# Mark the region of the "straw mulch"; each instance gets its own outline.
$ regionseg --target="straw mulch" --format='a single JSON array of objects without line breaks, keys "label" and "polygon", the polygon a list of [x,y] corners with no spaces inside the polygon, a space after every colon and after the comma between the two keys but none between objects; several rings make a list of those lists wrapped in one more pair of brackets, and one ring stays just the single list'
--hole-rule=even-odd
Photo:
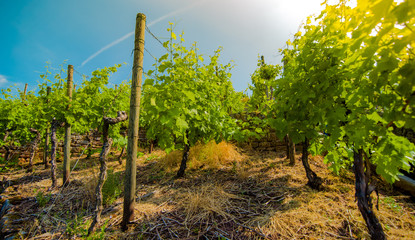
[{"label": "straw mulch", "polygon": [[[215,158],[212,162],[206,157],[190,166],[183,179],[174,179],[177,160],[169,159],[168,165],[162,162],[169,158],[164,152],[158,151],[139,157],[137,171],[137,199],[134,223],[130,224],[128,231],[122,233],[120,226],[122,215],[122,195],[116,196],[114,201],[106,204],[102,216],[102,222],[94,236],[98,239],[346,239],[369,239],[365,224],[355,204],[353,174],[350,170],[343,170],[340,176],[336,176],[327,169],[321,157],[310,157],[310,165],[324,181],[322,191],[316,191],[309,188],[301,162],[297,161],[296,166],[291,168],[282,153],[262,153],[250,151],[228,154],[224,154],[223,151],[232,151],[237,148],[221,145],[222,155],[229,156],[234,159]],[[8,199],[12,204],[7,216],[14,235],[24,239],[83,239],[92,217],[94,202],[94,189],[98,173],[98,162],[95,158],[91,160],[81,159],[71,177],[74,179],[66,189],[47,190],[51,183],[48,170],[43,170],[41,165],[36,166],[34,173],[27,173],[23,170],[15,170],[0,177],[6,176],[9,185],[1,198],[2,203]],[[375,210],[389,239],[415,239],[415,204],[411,198],[398,192],[382,182],[379,186],[379,210]],[[122,174],[124,166],[118,164],[116,154],[109,157],[109,166],[113,172]],[[204,150],[199,146],[198,151],[209,157],[214,150],[214,145]],[[374,201],[376,206],[377,197],[373,194]],[[179,159],[181,154],[175,153]]]}]

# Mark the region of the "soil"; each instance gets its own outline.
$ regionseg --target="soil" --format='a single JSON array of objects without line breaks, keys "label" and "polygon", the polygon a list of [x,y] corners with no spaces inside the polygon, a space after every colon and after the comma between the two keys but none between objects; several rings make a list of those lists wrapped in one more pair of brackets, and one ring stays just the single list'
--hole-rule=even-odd
[{"label": "soil", "polygon": [[[327,168],[320,156],[310,157],[310,166],[323,180],[322,188],[319,192],[308,187],[305,172],[300,160],[301,154],[296,155],[296,166],[289,166],[289,160],[285,158],[284,153],[268,152],[257,152],[249,150],[239,149],[243,160],[212,168],[200,166],[188,169],[184,178],[176,179],[176,169],[164,169],[159,162],[164,160],[165,152],[158,150],[142,156],[137,160],[137,201],[135,207],[135,217],[127,232],[121,232],[123,177],[125,161],[121,166],[118,161],[118,153],[111,153],[108,157],[109,177],[107,190],[115,192],[104,205],[102,221],[90,239],[369,239],[365,224],[356,205],[354,194],[354,175],[350,169],[343,169],[338,177]],[[92,219],[95,199],[94,193],[99,169],[98,153],[90,159],[73,157],[72,164],[71,182],[67,187],[51,190],[50,169],[44,169],[39,158],[33,172],[29,174],[24,167],[18,166],[0,174],[0,179],[3,186],[0,202],[3,206],[0,224],[3,239],[12,235],[17,239],[84,239]],[[374,210],[383,227],[388,239],[415,239],[415,205],[414,200],[394,189],[378,178],[379,197],[373,194]],[[58,183],[62,185],[62,167],[58,162]],[[378,201],[379,209],[375,209]]]}]

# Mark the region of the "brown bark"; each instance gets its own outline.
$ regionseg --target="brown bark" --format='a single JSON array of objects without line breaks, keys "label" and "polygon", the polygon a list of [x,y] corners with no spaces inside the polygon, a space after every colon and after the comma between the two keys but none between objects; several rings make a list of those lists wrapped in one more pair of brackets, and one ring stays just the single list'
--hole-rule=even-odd
[{"label": "brown bark", "polygon": [[[126,148],[126,146],[123,146],[120,154],[118,157],[118,161],[121,166],[122,164],[122,156],[124,155]],[[123,138],[124,137],[126,136],[126,132],[124,130],[122,133]]]},{"label": "brown bark", "polygon": [[11,130],[10,129],[6,129],[6,130],[5,134],[3,138],[3,142],[5,142],[10,134],[11,132]]},{"label": "brown bark", "polygon": [[292,140],[289,136],[288,133],[285,137],[285,141],[287,149],[286,151],[287,159],[289,159],[289,164],[292,166],[296,165],[295,164],[295,145]]},{"label": "brown bark", "polygon": [[[48,162],[49,144],[49,134],[50,134],[49,130],[50,130],[48,126],[46,129],[45,136],[45,140],[44,155],[43,159],[45,167],[45,169],[48,169]],[[47,96],[49,96],[51,91],[51,87],[49,85],[47,88]],[[49,105],[49,99],[46,100],[47,105]]]},{"label": "brown bark", "polygon": [[284,138],[284,142],[286,145],[286,155],[287,159],[289,159],[290,153],[289,144],[288,140],[289,142],[288,137],[288,133]]},{"label": "brown bark", "polygon": [[355,183],[355,195],[357,200],[357,204],[360,211],[366,223],[371,239],[381,240],[386,239],[386,236],[381,225],[374,212],[373,209],[372,199],[371,199],[370,195],[373,190],[369,185],[369,181],[368,177],[365,173],[365,166],[363,158],[363,152],[361,148],[358,152],[354,152],[354,161]]},{"label": "brown bark", "polygon": [[29,161],[28,172],[32,172],[33,170],[33,161],[36,151],[38,147],[38,145],[41,139],[41,136],[39,131],[33,128],[30,128],[29,131],[36,134],[36,136],[32,141],[31,145],[31,149]]},{"label": "brown bark", "polygon": [[289,153],[290,165],[293,166],[295,165],[295,145],[292,140],[291,137],[288,136],[288,143]]},{"label": "brown bark", "polygon": [[101,219],[101,215],[103,208],[102,204],[103,200],[102,189],[107,177],[107,170],[106,157],[110,150],[113,140],[110,138],[108,136],[109,125],[115,124],[128,119],[127,113],[119,111],[117,114],[117,118],[112,118],[104,117],[103,120],[104,124],[103,125],[103,145],[102,150],[99,157],[100,165],[100,173],[98,182],[96,188],[95,194],[96,198],[96,202],[94,218],[92,223],[88,230],[88,235],[92,233],[95,229],[97,224],[99,224]]},{"label": "brown bark", "polygon": [[124,146],[122,149],[122,150],[118,158],[118,161],[121,166],[122,163],[122,157],[125,151],[126,147]]},{"label": "brown bark", "polygon": [[45,137],[46,135],[45,140],[44,155],[43,159],[45,168],[46,170],[49,166],[48,161],[48,154],[49,150],[48,152],[49,146],[49,128],[47,128],[46,130]]},{"label": "brown bark", "polygon": [[136,165],[138,145],[137,147],[138,140],[139,124],[140,103],[142,84],[144,42],[146,17],[143,13],[138,13],[136,19],[135,37],[134,46],[134,54],[132,74],[131,92],[130,101],[130,117],[128,127],[128,138],[127,153],[125,173],[124,199],[123,208],[123,217],[121,225],[122,230],[126,231],[128,228],[127,224],[131,222],[134,218],[134,211],[136,188],[136,172],[137,170]]},{"label": "brown bark", "polygon": [[[64,187],[68,185],[69,184],[70,170],[70,163],[71,141],[71,125],[67,122],[66,121],[65,128],[64,144],[63,163],[63,181],[62,186]],[[73,85],[73,65],[68,65],[67,88],[67,95],[69,99],[69,102],[66,110],[69,110],[71,106],[72,97]]]},{"label": "brown bark", "polygon": [[27,92],[28,85],[26,82],[23,95],[22,100],[25,101],[25,99]]},{"label": "brown bark", "polygon": [[4,147],[6,151],[4,157],[5,163],[6,163],[10,160],[11,156],[10,158],[11,154],[10,147],[6,145],[4,145]]},{"label": "brown bark", "polygon": [[149,153],[151,154],[153,152],[154,148],[154,140],[150,140]]},{"label": "brown bark", "polygon": [[307,184],[312,188],[318,190],[320,189],[322,183],[322,179],[319,177],[317,175],[311,168],[308,161],[308,151],[309,143],[307,138],[305,138],[305,140],[303,144],[302,157],[302,162],[305,169],[307,178],[308,178],[308,182]]},{"label": "brown bark", "polygon": [[179,178],[183,177],[185,173],[186,166],[189,154],[190,147],[189,144],[185,144],[185,146],[184,150],[180,167],[178,172],[177,173],[176,177]]},{"label": "brown bark", "polygon": [[51,166],[51,173],[52,185],[50,189],[52,189],[56,188],[57,184],[56,173],[57,166],[56,159],[56,155],[57,141],[56,132],[58,128],[63,126],[63,123],[58,121],[55,119],[53,119],[51,123],[51,162],[50,160]]}]

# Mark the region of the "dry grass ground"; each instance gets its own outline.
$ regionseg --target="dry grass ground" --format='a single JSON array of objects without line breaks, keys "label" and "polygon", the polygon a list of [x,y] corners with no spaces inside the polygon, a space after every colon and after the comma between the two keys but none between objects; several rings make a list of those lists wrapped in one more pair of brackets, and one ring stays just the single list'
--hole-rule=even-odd
[{"label": "dry grass ground", "polygon": [[[119,165],[116,154],[109,156],[108,163],[110,169],[109,180],[101,227],[93,237],[97,239],[369,239],[365,225],[355,203],[353,173],[345,170],[338,176],[333,175],[327,168],[320,157],[310,157],[310,165],[325,182],[322,191],[315,191],[306,186],[306,176],[300,161],[294,167],[290,166],[282,153],[261,153],[250,151],[237,150],[233,145],[226,143],[215,144],[210,143],[206,145],[198,145],[191,150],[189,167],[184,178],[178,180],[174,178],[182,153],[177,152],[167,155],[161,150],[139,157],[137,167],[137,198],[135,219],[127,232],[121,232],[122,202],[122,184],[124,165]],[[37,165],[34,173],[28,173],[23,169],[1,174],[0,178],[7,177],[10,185],[2,195],[1,203],[8,199],[13,205],[7,216],[18,237],[22,239],[83,239],[90,222],[94,204],[94,190],[97,178],[99,165],[96,154],[91,160],[81,158],[71,176],[72,181],[68,188],[55,190],[48,192],[51,182],[49,178],[49,170],[44,170],[42,165]],[[379,202],[379,210],[375,210],[389,239],[415,239],[415,205],[413,200],[383,183],[380,187]]]}]

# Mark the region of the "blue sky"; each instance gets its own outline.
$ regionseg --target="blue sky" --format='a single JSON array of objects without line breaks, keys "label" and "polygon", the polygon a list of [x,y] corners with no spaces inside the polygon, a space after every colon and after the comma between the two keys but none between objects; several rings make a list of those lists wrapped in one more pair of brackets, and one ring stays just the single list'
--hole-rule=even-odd
[{"label": "blue sky", "polygon": [[[162,42],[168,36],[167,29],[169,21],[176,24],[175,31],[180,34],[183,30],[187,47],[196,42],[201,54],[209,55],[220,46],[222,46],[221,62],[225,64],[232,60],[235,66],[232,71],[232,82],[237,91],[245,90],[256,67],[258,55],[264,55],[267,63],[279,64],[281,59],[277,49],[284,47],[286,40],[293,37],[302,21],[310,14],[317,14],[322,8],[320,4],[321,0],[139,0],[60,0],[23,0],[13,1],[1,0],[0,5],[0,89],[13,85],[21,90],[25,83],[29,83],[29,90],[37,90],[37,85],[41,80],[39,75],[45,72],[46,62],[51,62],[51,67],[58,68],[66,59],[68,64],[72,64],[77,72],[88,75],[94,70],[120,63],[126,63],[110,80],[110,84],[117,84],[124,80],[131,78],[133,36],[128,34],[134,31],[136,14],[140,12],[146,14],[149,28]],[[145,47],[157,58],[166,52],[156,40],[146,32]],[[151,70],[154,59],[145,51],[144,62],[144,70]],[[74,74],[75,85],[83,80],[79,74]]]}]

